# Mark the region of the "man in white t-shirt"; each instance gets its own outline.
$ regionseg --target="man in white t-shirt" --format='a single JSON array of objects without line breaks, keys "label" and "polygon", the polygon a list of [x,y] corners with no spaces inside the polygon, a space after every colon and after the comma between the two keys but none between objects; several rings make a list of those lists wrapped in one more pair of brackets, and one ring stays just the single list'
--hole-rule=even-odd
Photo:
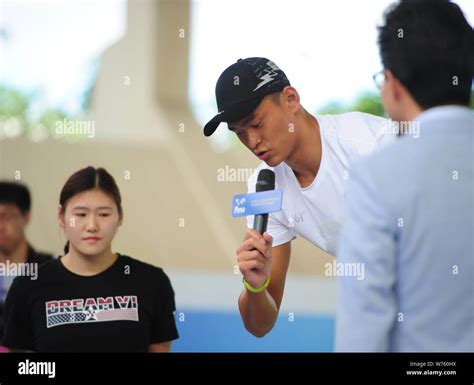
[{"label": "man in white t-shirt", "polygon": [[244,240],[237,250],[238,265],[244,277],[245,288],[239,298],[239,308],[246,329],[255,336],[262,337],[271,330],[276,321],[282,298],[291,251],[291,240],[300,235],[327,252],[334,254],[342,221],[342,204],[350,163],[353,159],[371,152],[378,147],[393,140],[389,123],[386,119],[359,112],[352,112],[339,115],[312,116],[301,106],[298,92],[291,85],[283,71],[268,59],[255,57],[237,61],[222,73],[216,85],[216,97],[219,113],[204,127],[204,135],[210,136],[221,122],[227,122],[230,130],[234,131],[242,143],[263,162],[248,180],[248,193],[254,192],[258,174],[262,168],[271,168],[275,173],[276,188],[283,190],[282,212],[269,214],[267,231],[262,235],[253,230],[253,217],[248,217],[248,228]]}]

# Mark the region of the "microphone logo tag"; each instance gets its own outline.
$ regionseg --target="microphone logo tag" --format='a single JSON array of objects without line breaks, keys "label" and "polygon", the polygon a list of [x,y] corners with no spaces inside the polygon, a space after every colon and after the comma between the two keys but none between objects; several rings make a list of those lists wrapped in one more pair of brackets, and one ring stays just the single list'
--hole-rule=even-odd
[{"label": "microphone logo tag", "polygon": [[232,205],[232,217],[238,217],[252,215],[265,214],[273,212],[280,211],[282,206],[282,197],[283,193],[282,190],[278,189],[274,190],[265,191],[248,194],[241,194],[233,196]]}]

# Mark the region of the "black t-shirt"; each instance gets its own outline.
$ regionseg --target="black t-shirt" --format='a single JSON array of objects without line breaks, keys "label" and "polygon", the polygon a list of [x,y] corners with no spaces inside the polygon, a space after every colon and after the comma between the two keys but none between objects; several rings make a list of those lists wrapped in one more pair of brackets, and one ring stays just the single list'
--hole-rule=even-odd
[{"label": "black t-shirt", "polygon": [[44,352],[146,352],[150,344],[170,341],[178,338],[174,315],[175,309],[174,292],[169,279],[162,269],[126,256],[118,254],[117,260],[108,269],[94,276],[79,276],[66,269],[60,260],[54,260],[40,266],[37,280],[32,280],[28,277],[16,277],[5,300],[5,333],[2,345],[12,349],[22,349]]}]

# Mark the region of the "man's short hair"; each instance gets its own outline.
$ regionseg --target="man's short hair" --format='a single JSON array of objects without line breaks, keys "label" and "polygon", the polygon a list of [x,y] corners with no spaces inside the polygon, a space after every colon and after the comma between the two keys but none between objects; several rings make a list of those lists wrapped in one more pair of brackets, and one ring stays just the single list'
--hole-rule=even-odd
[{"label": "man's short hair", "polygon": [[279,105],[280,105],[280,95],[282,91],[278,91],[280,92],[273,93],[267,96],[274,104]]},{"label": "man's short hair", "polygon": [[28,189],[25,185],[15,182],[4,182],[0,181],[0,204],[2,203],[13,204],[17,206],[22,214],[23,215],[30,211],[31,205],[31,198],[30,193]]},{"label": "man's short hair", "polygon": [[471,96],[472,79],[474,72],[474,33],[459,6],[447,0],[403,0],[388,8],[383,16],[385,24],[379,27],[379,35],[378,40],[381,58],[384,67],[392,72],[397,79],[405,86],[419,105],[425,110],[439,105],[454,104],[469,105]]}]

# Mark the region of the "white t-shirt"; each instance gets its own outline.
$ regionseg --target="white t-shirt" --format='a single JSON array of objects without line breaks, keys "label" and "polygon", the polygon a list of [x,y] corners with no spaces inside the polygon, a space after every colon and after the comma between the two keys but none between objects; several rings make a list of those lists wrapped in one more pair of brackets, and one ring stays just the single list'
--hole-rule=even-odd
[{"label": "white t-shirt", "polygon": [[[271,169],[275,172],[276,182],[275,188],[283,190],[282,211],[269,214],[267,230],[273,237],[273,247],[286,243],[299,235],[331,254],[335,255],[336,247],[343,218],[343,201],[346,182],[348,178],[350,162],[359,156],[369,154],[375,149],[386,145],[394,141],[395,136],[386,128],[390,127],[387,119],[360,112],[351,112],[338,115],[315,115],[320,127],[322,150],[322,157],[319,170],[316,177],[308,187],[302,188],[296,178],[292,169],[284,162],[275,167],[270,167],[263,161],[248,180],[248,193],[254,193],[259,170],[266,168]],[[253,228],[253,216],[247,216],[247,227]]]}]

